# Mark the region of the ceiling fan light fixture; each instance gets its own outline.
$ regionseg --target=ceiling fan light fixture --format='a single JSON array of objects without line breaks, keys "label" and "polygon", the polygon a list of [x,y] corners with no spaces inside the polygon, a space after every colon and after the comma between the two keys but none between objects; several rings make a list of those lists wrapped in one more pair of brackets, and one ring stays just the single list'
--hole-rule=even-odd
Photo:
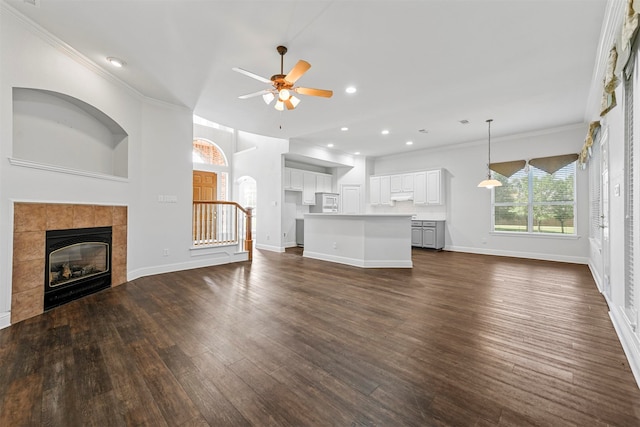
[{"label": "ceiling fan light fixture", "polygon": [[279,92],[279,99],[282,101],[288,101],[291,96],[290,92],[286,89],[281,89]]},{"label": "ceiling fan light fixture", "polygon": [[269,92],[265,94],[264,93],[263,98],[264,101],[268,106],[275,98],[274,94],[270,92]]},{"label": "ceiling fan light fixture", "polygon": [[289,100],[293,106],[293,108],[298,107],[296,106],[300,103],[300,99],[294,96],[291,96]]},{"label": "ceiling fan light fixture", "polygon": [[283,102],[279,99],[278,99],[274,107],[275,109],[279,111],[283,111],[284,109],[284,102]]}]

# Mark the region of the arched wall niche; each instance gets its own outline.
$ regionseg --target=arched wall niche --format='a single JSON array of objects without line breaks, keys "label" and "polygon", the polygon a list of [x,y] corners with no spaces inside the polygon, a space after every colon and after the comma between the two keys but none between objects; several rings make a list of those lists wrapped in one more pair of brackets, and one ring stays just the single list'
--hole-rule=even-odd
[{"label": "arched wall niche", "polygon": [[13,88],[13,158],[42,165],[49,165],[56,169],[67,169],[122,178],[128,178],[128,134],[123,128],[106,114],[90,104],[73,97],[57,92],[39,89],[25,88]]}]

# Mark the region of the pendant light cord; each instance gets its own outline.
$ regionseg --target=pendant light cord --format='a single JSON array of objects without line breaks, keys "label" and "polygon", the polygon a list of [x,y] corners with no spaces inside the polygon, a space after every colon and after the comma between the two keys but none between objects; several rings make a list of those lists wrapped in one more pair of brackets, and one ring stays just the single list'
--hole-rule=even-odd
[{"label": "pendant light cord", "polygon": [[488,178],[491,179],[490,159],[491,149],[491,123],[494,119],[487,119],[486,121],[488,124],[488,165],[487,163],[488,171]]}]

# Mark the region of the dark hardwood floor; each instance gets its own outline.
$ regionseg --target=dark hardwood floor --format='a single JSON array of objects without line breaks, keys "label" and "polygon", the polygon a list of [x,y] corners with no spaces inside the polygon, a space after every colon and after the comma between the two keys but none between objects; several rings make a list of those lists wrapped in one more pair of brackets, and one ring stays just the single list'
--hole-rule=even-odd
[{"label": "dark hardwood floor", "polygon": [[253,262],[206,268],[142,278],[68,304],[0,331],[0,426],[166,426],[315,426],[640,426],[640,395],[607,313],[607,308],[586,266],[416,249],[413,253],[414,269],[362,269],[302,258],[298,248],[281,254],[257,251]]}]

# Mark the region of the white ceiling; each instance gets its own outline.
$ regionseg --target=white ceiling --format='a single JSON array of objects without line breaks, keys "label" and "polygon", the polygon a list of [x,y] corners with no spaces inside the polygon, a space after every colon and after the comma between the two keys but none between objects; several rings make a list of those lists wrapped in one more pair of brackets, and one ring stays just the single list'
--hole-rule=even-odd
[{"label": "white ceiling", "polygon": [[[191,108],[199,116],[235,129],[324,146],[331,141],[339,151],[375,156],[486,138],[486,118],[493,118],[492,136],[501,136],[585,122],[586,109],[606,0],[527,0],[320,1],[110,0],[35,0],[3,0],[144,95]],[[267,78],[279,72],[280,62],[275,46],[283,44],[289,49],[284,62],[285,73],[301,58],[313,66],[297,83],[301,86],[334,90],[333,99],[299,96],[303,100],[295,110],[278,112],[259,97],[243,100],[237,97],[269,86],[231,70],[240,67]],[[117,56],[128,63],[124,69],[113,70],[104,59],[108,56]],[[359,90],[351,96],[343,91],[351,84]],[[389,135],[380,135],[383,128],[389,129]],[[465,118],[470,124],[459,124]]]}]

